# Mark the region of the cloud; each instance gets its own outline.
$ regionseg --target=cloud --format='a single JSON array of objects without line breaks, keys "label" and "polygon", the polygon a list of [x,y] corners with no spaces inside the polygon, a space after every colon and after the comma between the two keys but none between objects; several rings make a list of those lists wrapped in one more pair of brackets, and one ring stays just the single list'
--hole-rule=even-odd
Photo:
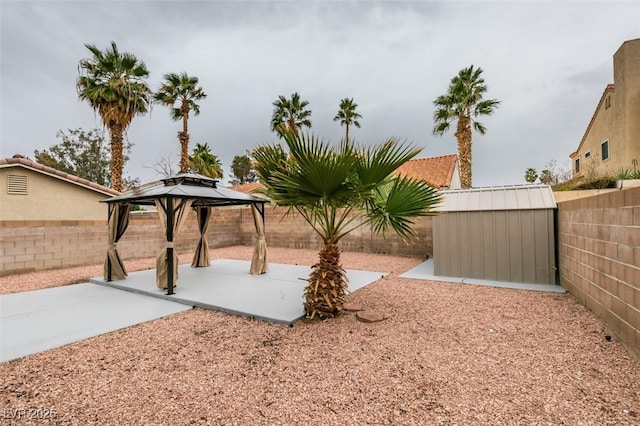
[{"label": "cloud", "polygon": [[[53,2],[27,1],[1,3],[1,156],[27,154],[55,143],[57,129],[102,126],[87,104],[78,102],[75,86],[78,61],[88,55],[85,42],[105,48],[111,40],[146,63],[151,72],[149,85],[157,90],[164,73],[185,71],[198,77],[209,98],[201,102],[201,116],[190,118],[191,143],[208,142],[228,173],[233,156],[240,155],[257,144],[276,141],[268,126],[276,96],[298,92],[311,103],[313,131],[324,138],[338,141],[344,131],[333,119],[341,98],[353,97],[362,116],[362,129],[353,129],[352,135],[364,143],[378,143],[392,135],[424,147],[423,157],[457,152],[454,135],[432,136],[433,99],[446,91],[450,79],[462,68],[472,64],[482,67],[489,89],[488,96],[503,101],[495,115],[481,119],[488,129],[486,136],[474,136],[474,185],[521,184],[526,167],[540,168],[552,157],[563,163],[579,142],[605,86],[612,81],[612,55],[624,40],[638,37],[636,16],[640,16],[640,4],[625,2],[322,2],[204,2]],[[147,180],[155,177],[147,167],[171,152],[178,154],[176,134],[181,124],[172,121],[167,109],[156,105],[150,115],[134,119],[127,136],[135,145],[127,169],[129,174]],[[601,22],[617,22],[604,29]]]}]

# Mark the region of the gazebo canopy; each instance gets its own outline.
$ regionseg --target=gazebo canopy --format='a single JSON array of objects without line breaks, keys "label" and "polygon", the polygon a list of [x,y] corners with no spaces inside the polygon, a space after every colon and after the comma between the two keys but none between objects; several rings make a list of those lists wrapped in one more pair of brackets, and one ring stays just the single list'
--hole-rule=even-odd
[{"label": "gazebo canopy", "polygon": [[174,198],[191,199],[193,207],[217,207],[235,205],[263,204],[269,201],[252,195],[222,187],[217,186],[218,181],[199,174],[183,173],[167,178],[136,187],[121,194],[103,201],[107,203],[146,205],[154,205],[157,199],[170,197]]},{"label": "gazebo canopy", "polygon": [[218,207],[240,205],[251,205],[258,238],[251,266],[251,274],[260,274],[266,272],[268,265],[266,258],[266,245],[264,233],[264,204],[269,201],[241,192],[218,186],[216,180],[197,174],[183,173],[168,178],[142,185],[103,201],[109,205],[108,214],[109,238],[104,270],[105,280],[124,279],[127,274],[117,251],[117,243],[126,230],[129,220],[130,205],[155,205],[166,236],[166,246],[157,258],[156,285],[162,289],[167,289],[169,295],[172,294],[177,278],[177,256],[174,251],[174,241],[187,216],[190,206],[195,210],[201,235],[191,267],[209,266],[208,246],[205,236],[212,207]]}]

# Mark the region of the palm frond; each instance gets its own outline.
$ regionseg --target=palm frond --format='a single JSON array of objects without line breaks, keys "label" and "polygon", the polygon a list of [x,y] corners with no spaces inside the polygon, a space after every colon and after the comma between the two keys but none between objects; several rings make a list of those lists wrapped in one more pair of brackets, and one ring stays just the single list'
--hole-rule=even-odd
[{"label": "palm frond", "polygon": [[403,240],[408,241],[416,235],[413,229],[413,218],[437,214],[432,209],[441,202],[441,196],[436,189],[423,182],[408,178],[391,178],[377,189],[376,196],[369,205],[368,218],[374,231],[384,233],[391,227]]}]

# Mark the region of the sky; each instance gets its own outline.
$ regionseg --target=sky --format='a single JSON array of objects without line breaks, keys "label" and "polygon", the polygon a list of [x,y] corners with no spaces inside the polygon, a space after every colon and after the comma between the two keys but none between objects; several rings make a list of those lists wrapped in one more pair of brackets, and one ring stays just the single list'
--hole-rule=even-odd
[{"label": "sky", "polygon": [[[189,119],[190,144],[207,143],[221,161],[227,182],[233,157],[260,145],[279,141],[269,127],[274,102],[280,94],[289,98],[294,91],[310,103],[312,132],[323,140],[338,142],[345,131],[334,119],[341,98],[353,98],[362,117],[360,129],[352,128],[349,135],[362,145],[375,145],[393,137],[422,148],[419,158],[457,153],[454,130],[442,136],[433,135],[433,100],[446,92],[450,79],[469,64],[482,68],[488,90],[485,97],[502,101],[493,115],[478,118],[488,132],[473,135],[473,186],[524,184],[524,171],[531,166],[539,171],[552,159],[561,167],[569,168],[569,156],[577,147],[607,84],[613,83],[613,55],[624,41],[640,37],[640,2],[628,1],[179,1],[58,1],[0,0],[0,159],[20,154],[34,159],[34,152],[58,143],[57,130],[102,128],[102,122],[87,103],[79,102],[75,86],[80,59],[91,57],[85,43],[105,49],[115,40],[120,51],[133,54],[150,69],[149,86],[157,91],[166,72],[184,72],[197,77],[208,98],[199,102],[201,113]],[[178,168],[180,123],[172,120],[168,108],[156,105],[148,115],[135,117],[126,134],[133,146],[124,174],[144,182],[160,178],[153,166],[168,159]]]}]

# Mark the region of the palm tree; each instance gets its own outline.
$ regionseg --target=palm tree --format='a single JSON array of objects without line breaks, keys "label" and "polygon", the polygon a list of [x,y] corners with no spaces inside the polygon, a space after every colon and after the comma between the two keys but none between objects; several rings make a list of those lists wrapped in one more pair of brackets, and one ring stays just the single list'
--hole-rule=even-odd
[{"label": "palm tree", "polygon": [[233,159],[231,164],[231,168],[232,172],[230,183],[233,185],[238,185],[255,182],[258,179],[253,168],[253,163],[249,155],[236,155]]},{"label": "palm tree", "polygon": [[345,301],[347,284],[341,264],[338,242],[352,231],[366,224],[370,225],[373,232],[382,234],[390,228],[406,241],[415,238],[412,219],[434,213],[429,209],[441,201],[438,192],[423,182],[404,177],[395,179],[392,174],[398,167],[419,153],[420,149],[404,145],[392,139],[374,147],[357,147],[345,140],[337,147],[313,137],[286,132],[282,135],[288,151],[280,144],[259,146],[253,151],[258,176],[265,187],[263,193],[278,205],[288,207],[287,214],[299,213],[322,239],[325,245],[319,253],[319,262],[314,265],[304,293],[304,307],[308,317],[331,318],[341,311]]},{"label": "palm tree", "polygon": [[446,94],[438,97],[434,102],[436,109],[434,113],[434,119],[435,125],[433,131],[435,135],[443,135],[449,128],[451,123],[457,119],[457,126],[455,135],[457,139],[460,164],[461,184],[462,188],[470,188],[472,184],[472,127],[481,134],[486,134],[486,128],[474,118],[484,115],[491,115],[501,102],[495,99],[483,100],[483,96],[487,90],[484,80],[481,76],[483,69],[472,66],[460,70],[459,74],[452,79]]},{"label": "palm tree", "polygon": [[118,191],[122,190],[123,154],[123,135],[135,116],[145,114],[150,108],[151,91],[145,80],[150,75],[144,63],[129,53],[119,52],[116,43],[112,41],[110,47],[101,52],[95,45],[85,44],[86,48],[91,52],[92,57],[83,59],[79,62],[79,76],[76,83],[79,99],[88,102],[93,109],[99,114],[105,127],[109,129],[111,155],[110,168],[112,188]]},{"label": "palm tree", "polygon": [[199,115],[200,111],[199,105],[195,102],[207,98],[206,93],[198,85],[199,81],[197,77],[191,77],[184,72],[180,74],[170,73],[163,75],[164,80],[159,90],[154,96],[154,100],[160,104],[171,108],[172,119],[176,121],[182,119],[183,125],[182,131],[178,132],[178,138],[181,145],[181,149],[180,172],[185,172],[189,169],[188,160],[188,146],[189,142],[188,123],[189,114],[192,110],[195,116]]},{"label": "palm tree", "polygon": [[353,102],[353,98],[345,98],[340,101],[339,110],[337,114],[334,118],[334,121],[340,121],[340,124],[345,126],[345,139],[349,141],[349,128],[352,123],[355,127],[360,128],[360,124],[358,119],[363,117],[355,111],[358,105]]},{"label": "palm tree", "polygon": [[223,172],[220,161],[216,155],[212,153],[207,143],[203,144],[197,143],[192,153],[188,158],[188,169],[194,172],[214,179],[218,179],[223,177]]},{"label": "palm tree", "polygon": [[271,130],[276,132],[281,139],[286,131],[297,133],[299,128],[304,127],[311,128],[311,120],[310,122],[311,111],[306,109],[309,103],[308,101],[301,101],[299,93],[295,92],[291,96],[290,100],[281,95],[273,103],[274,109],[271,122]]}]

